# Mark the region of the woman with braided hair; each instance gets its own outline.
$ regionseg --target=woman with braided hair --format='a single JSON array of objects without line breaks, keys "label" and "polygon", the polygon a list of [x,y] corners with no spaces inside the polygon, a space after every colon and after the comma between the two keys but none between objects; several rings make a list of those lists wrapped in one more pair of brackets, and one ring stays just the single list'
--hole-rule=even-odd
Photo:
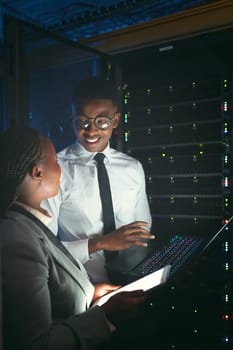
[{"label": "woman with braided hair", "polygon": [[0,176],[0,232],[3,319],[3,338],[5,350],[45,350],[104,349],[109,343],[115,323],[126,318],[132,317],[145,297],[142,291],[118,293],[101,306],[92,306],[93,302],[102,295],[119,287],[106,284],[93,286],[82,264],[73,257],[46,226],[51,217],[47,211],[40,206],[42,200],[56,195],[58,191],[61,171],[57,162],[55,149],[51,141],[32,128],[13,128],[0,133],[0,157],[1,161]]}]

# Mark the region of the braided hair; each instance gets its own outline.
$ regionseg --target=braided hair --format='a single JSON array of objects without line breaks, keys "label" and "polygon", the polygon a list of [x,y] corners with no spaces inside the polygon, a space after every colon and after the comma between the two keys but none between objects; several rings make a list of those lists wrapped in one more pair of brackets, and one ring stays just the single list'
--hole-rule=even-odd
[{"label": "braided hair", "polygon": [[0,214],[3,214],[13,203],[20,196],[20,187],[26,175],[31,172],[34,165],[38,163],[41,159],[43,151],[42,150],[42,136],[37,130],[27,127],[16,127],[0,133],[0,173]]}]

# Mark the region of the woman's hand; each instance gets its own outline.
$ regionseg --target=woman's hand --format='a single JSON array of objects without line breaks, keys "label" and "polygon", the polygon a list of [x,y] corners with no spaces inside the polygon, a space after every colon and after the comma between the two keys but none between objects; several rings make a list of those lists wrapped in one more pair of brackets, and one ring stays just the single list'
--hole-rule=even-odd
[{"label": "woman's hand", "polygon": [[135,317],[139,310],[140,305],[146,298],[146,293],[142,290],[135,290],[137,291],[124,292],[120,292],[112,296],[106,303],[101,306],[104,310],[107,317],[110,321],[114,323],[116,321],[128,319],[133,319],[131,318]]},{"label": "woman's hand", "polygon": [[102,284],[97,284],[95,285],[95,289],[93,299],[92,301],[93,303],[98,299],[104,295],[121,287],[121,286],[114,285],[105,283],[100,283]]}]

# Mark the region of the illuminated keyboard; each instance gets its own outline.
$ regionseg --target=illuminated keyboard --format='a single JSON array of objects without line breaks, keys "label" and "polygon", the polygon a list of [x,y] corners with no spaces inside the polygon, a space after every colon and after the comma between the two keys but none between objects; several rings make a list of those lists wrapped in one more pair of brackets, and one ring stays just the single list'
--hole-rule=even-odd
[{"label": "illuminated keyboard", "polygon": [[169,276],[172,276],[187,260],[196,250],[204,240],[198,237],[193,237],[183,236],[176,234],[170,239],[168,243],[163,249],[154,251],[150,256],[145,259],[140,263],[133,269],[133,273],[139,276],[147,275],[147,274],[157,270],[165,265],[170,264],[171,268]]}]

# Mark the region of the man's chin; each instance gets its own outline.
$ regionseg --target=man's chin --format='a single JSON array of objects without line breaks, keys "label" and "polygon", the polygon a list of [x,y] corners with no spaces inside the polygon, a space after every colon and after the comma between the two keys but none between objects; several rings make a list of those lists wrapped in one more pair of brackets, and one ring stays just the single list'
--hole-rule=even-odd
[{"label": "man's chin", "polygon": [[97,141],[93,142],[89,142],[89,141],[85,139],[85,140],[83,139],[79,141],[82,146],[88,151],[91,152],[102,152],[107,146],[108,145],[108,141],[102,142],[105,141],[101,138],[100,137]]},{"label": "man's chin", "polygon": [[83,145],[86,150],[90,152],[99,152],[101,147],[100,146],[98,142],[93,143],[85,142]]}]

